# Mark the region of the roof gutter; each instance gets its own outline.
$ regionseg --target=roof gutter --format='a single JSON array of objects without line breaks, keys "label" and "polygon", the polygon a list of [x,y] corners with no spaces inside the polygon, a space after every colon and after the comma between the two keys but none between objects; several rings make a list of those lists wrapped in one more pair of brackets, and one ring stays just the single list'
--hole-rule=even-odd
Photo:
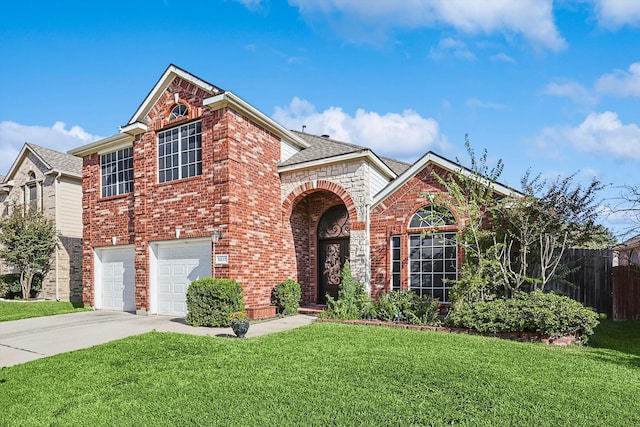
[{"label": "roof gutter", "polygon": [[310,145],[301,138],[283,127],[272,119],[234,94],[228,91],[208,98],[203,99],[203,106],[210,108],[212,110],[216,110],[227,107],[245,115],[255,122],[265,127],[279,137],[301,148],[306,148]]}]

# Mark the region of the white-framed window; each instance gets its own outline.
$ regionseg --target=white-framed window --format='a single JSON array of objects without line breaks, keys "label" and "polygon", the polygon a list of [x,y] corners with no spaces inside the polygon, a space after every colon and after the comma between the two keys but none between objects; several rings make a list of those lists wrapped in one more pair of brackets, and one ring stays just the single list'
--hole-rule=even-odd
[{"label": "white-framed window", "polygon": [[107,197],[130,193],[133,191],[133,149],[130,147],[124,149],[101,155],[100,159],[101,169],[101,197]]},{"label": "white-framed window", "polygon": [[173,108],[170,113],[169,120],[174,120],[185,117],[188,115],[188,110],[186,106],[182,104],[179,104],[174,107]]},{"label": "white-framed window", "polygon": [[43,203],[43,198],[42,183],[37,181],[35,173],[33,171],[29,171],[28,175],[27,180],[23,188],[23,198],[24,212],[34,212],[42,209]]},{"label": "white-framed window", "polygon": [[403,247],[401,235],[391,235],[390,250],[391,270],[390,274],[391,290],[402,290],[403,259],[408,269],[405,273],[408,280],[408,289],[415,292],[421,296],[430,296],[437,299],[441,302],[446,303],[450,301],[450,290],[458,276],[458,242],[457,221],[453,213],[444,207],[427,205],[422,207],[416,211],[410,220],[407,235],[407,242]]},{"label": "white-framed window", "polygon": [[458,248],[457,232],[443,232],[423,235],[415,234],[409,234],[409,288],[421,296],[426,295],[437,299],[441,302],[450,302],[449,293],[454,281],[457,280],[458,266],[457,252]]},{"label": "white-framed window", "polygon": [[390,274],[391,280],[391,290],[401,290],[401,235],[392,235],[391,238],[391,270]]},{"label": "white-framed window", "polygon": [[160,183],[201,175],[202,173],[202,158],[201,121],[196,121],[162,131],[158,132],[158,179]]}]

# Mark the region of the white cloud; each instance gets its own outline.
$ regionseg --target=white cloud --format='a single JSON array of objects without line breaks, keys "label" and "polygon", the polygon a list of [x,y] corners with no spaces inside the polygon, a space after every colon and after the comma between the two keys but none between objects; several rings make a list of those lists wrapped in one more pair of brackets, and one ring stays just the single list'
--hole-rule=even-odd
[{"label": "white cloud", "polygon": [[625,25],[636,26],[640,26],[640,3],[636,0],[593,0],[599,24],[604,27],[611,28],[617,28]]},{"label": "white cloud", "polygon": [[570,98],[575,103],[588,106],[594,106],[597,102],[597,97],[593,95],[590,91],[580,84],[573,81],[569,81],[564,83],[549,83],[544,89],[544,93],[551,95]]},{"label": "white cloud", "polygon": [[504,53],[501,53],[491,56],[491,59],[495,61],[499,61],[511,63],[516,63],[516,60],[510,56]]},{"label": "white cloud", "polygon": [[414,161],[421,155],[434,148],[445,150],[449,148],[449,144],[444,136],[440,133],[437,121],[431,118],[425,118],[412,110],[405,110],[401,113],[390,113],[382,114],[358,109],[353,116],[346,113],[339,107],[331,107],[321,112],[317,112],[314,105],[305,100],[295,97],[287,107],[276,107],[273,118],[287,128],[300,130],[304,124],[308,133],[319,134],[328,134],[333,139],[363,146],[372,149],[376,154],[407,161]]},{"label": "white cloud", "polygon": [[457,58],[471,61],[476,59],[476,56],[468,49],[466,44],[460,40],[458,40],[451,38],[442,38],[437,47],[431,48],[429,56],[434,59],[439,60],[451,53]]},{"label": "white cloud", "polygon": [[17,155],[22,148],[25,142],[31,143],[62,152],[66,152],[71,149],[94,141],[101,138],[98,136],[92,135],[87,132],[78,126],[73,126],[68,130],[64,122],[58,121],[52,127],[22,125],[11,121],[4,121],[0,123],[0,150],[3,154],[0,158],[0,174],[6,174],[16,158]]},{"label": "white cloud", "polygon": [[501,33],[507,36],[519,35],[537,45],[554,50],[560,50],[566,47],[566,42],[559,33],[553,18],[553,0],[487,0],[483,1],[473,0],[412,0],[408,1],[386,0],[367,1],[357,0],[289,0],[289,4],[297,7],[304,18],[309,21],[323,20],[342,36],[348,37],[357,42],[374,42],[386,36],[395,29],[411,29],[425,27],[439,28],[443,26],[451,27],[460,32],[468,34],[488,34]]},{"label": "white cloud", "polygon": [[640,61],[629,65],[628,71],[622,70],[616,70],[612,73],[603,76],[596,82],[596,90],[602,93],[625,97],[629,96],[634,97],[640,97]]},{"label": "white cloud", "polygon": [[569,143],[579,149],[591,153],[605,153],[621,158],[627,158],[640,159],[640,128],[635,124],[623,124],[616,113],[607,111],[603,113],[590,113],[581,124],[576,127],[550,127],[543,129],[536,141],[536,145],[541,149],[555,149],[565,143]]}]

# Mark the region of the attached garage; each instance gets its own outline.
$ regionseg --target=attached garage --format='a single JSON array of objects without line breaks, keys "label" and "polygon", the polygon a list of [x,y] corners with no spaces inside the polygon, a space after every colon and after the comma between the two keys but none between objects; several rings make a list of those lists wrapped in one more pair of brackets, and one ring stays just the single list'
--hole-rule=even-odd
[{"label": "attached garage", "polygon": [[134,250],[132,246],[127,247],[109,248],[100,249],[96,250],[97,265],[96,276],[96,307],[100,309],[134,312],[136,311],[135,295],[135,283]]},{"label": "attached garage", "polygon": [[187,288],[192,281],[204,277],[211,276],[211,239],[201,240],[186,240],[152,244],[152,251],[155,267],[152,265],[152,275],[155,269],[155,277],[151,277],[152,301],[157,301],[155,305],[157,314],[183,317],[187,314],[186,297]]}]

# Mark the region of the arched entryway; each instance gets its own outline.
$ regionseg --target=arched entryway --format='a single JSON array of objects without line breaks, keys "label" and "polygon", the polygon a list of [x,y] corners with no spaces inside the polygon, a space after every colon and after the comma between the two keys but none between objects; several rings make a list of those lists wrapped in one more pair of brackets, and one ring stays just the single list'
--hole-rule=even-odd
[{"label": "arched entryway", "polygon": [[317,237],[318,235],[318,291],[317,300],[320,305],[326,303],[326,295],[329,295],[335,299],[338,297],[338,292],[341,281],[341,272],[345,261],[349,259],[350,241],[350,221],[347,209],[343,203],[329,208],[322,216],[318,224]]}]

